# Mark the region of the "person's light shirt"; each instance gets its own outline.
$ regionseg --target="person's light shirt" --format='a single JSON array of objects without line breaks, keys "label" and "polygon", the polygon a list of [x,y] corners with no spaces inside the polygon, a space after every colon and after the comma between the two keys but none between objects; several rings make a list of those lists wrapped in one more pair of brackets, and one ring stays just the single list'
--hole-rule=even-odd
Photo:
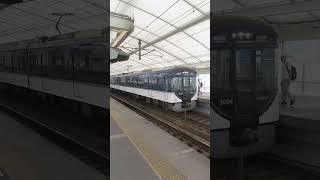
[{"label": "person's light shirt", "polygon": [[289,71],[291,71],[291,66],[287,61],[286,63],[282,63],[282,79],[290,79]]}]

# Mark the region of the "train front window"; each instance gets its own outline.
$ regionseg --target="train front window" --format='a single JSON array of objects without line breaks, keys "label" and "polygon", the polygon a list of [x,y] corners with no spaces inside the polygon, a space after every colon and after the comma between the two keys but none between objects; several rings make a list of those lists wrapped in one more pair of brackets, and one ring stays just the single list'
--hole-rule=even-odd
[{"label": "train front window", "polygon": [[265,91],[270,91],[275,92],[277,88],[277,71],[275,61],[275,51],[276,50],[268,48],[270,49],[264,48],[266,49],[261,49],[256,51],[256,90],[260,93],[265,94],[263,93],[268,93]]},{"label": "train front window", "polygon": [[252,50],[250,49],[241,49],[236,51],[236,70],[235,77],[237,90],[243,92],[247,92],[251,90],[252,88],[252,84],[254,80],[253,72],[254,70],[252,56]]},{"label": "train front window", "polygon": [[197,86],[196,88],[197,85],[196,78],[195,76],[191,76],[190,79],[190,90],[195,92],[197,90]]},{"label": "train front window", "polygon": [[184,88],[189,88],[190,86],[190,77],[189,76],[185,76],[184,78],[183,76],[183,84]]},{"label": "train front window", "polygon": [[182,77],[173,77],[172,80],[171,87],[171,91],[175,92],[179,92],[182,91]]},{"label": "train front window", "polygon": [[218,49],[220,50],[214,50],[211,52],[212,54],[211,58],[212,57],[213,58],[211,62],[212,63],[212,67],[211,72],[213,76],[211,83],[211,86],[216,90],[230,90],[231,88],[231,50],[225,49],[227,50],[222,50]]},{"label": "train front window", "polygon": [[236,86],[238,91],[243,92],[248,92],[254,90],[259,93],[267,93],[274,90],[276,87],[276,85],[275,60],[274,62],[275,53],[273,49],[241,49],[236,51]]}]

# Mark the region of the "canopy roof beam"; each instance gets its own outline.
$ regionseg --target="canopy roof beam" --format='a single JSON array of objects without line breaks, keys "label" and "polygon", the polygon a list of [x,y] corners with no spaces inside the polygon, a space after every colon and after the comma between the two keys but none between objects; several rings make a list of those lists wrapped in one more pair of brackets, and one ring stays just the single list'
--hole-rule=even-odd
[{"label": "canopy roof beam", "polygon": [[[170,32],[169,32],[163,36],[148,43],[145,44],[147,45],[142,46],[143,49],[153,45],[174,35],[185,30],[206,20],[210,17],[206,16],[202,16],[198,18],[197,18],[192,21],[188,23],[187,23],[179,28],[176,29]],[[137,52],[139,50],[134,50],[136,51],[133,51],[129,54],[133,54]],[[189,35],[189,37],[193,37]],[[198,43],[202,44],[201,42]],[[207,50],[207,47],[206,48]]]},{"label": "canopy roof beam", "polygon": [[112,47],[116,47],[120,45],[133,31],[134,29],[134,20],[132,19],[128,16],[112,12],[110,14],[110,30],[113,30],[117,32],[117,34],[116,36],[111,43]]}]

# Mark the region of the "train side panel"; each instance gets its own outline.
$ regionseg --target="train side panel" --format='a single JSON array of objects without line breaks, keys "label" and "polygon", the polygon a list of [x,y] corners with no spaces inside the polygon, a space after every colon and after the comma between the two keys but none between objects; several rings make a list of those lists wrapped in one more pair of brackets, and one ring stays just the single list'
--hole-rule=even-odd
[{"label": "train side panel", "polygon": [[0,81],[4,83],[10,84],[23,87],[27,88],[28,86],[28,79],[26,75],[22,74],[13,73],[7,72],[0,72]]},{"label": "train side panel", "polygon": [[127,92],[139,95],[150,98],[159,100],[164,102],[171,103],[178,103],[182,102],[175,94],[174,92],[157,91],[155,90],[145,89],[130,87],[117,85],[111,84],[110,86],[111,88],[116,89]]},{"label": "train side panel", "polygon": [[23,74],[19,74],[6,72],[0,72],[0,80],[1,82],[27,88],[44,93],[50,94],[81,102],[89,104],[108,109],[109,107],[108,89],[106,86],[90,84],[90,83],[75,82],[66,80],[56,79],[52,79],[34,76],[29,76],[29,88],[28,86],[28,76]]}]

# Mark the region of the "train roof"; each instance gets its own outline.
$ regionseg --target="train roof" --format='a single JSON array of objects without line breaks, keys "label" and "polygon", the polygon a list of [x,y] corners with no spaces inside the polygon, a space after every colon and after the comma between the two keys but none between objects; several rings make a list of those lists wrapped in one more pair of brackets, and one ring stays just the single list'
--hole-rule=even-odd
[{"label": "train roof", "polygon": [[277,34],[272,26],[260,20],[245,17],[237,16],[214,16],[213,19],[213,27],[211,31],[211,35],[215,36],[216,35],[225,34],[223,35],[231,34],[235,32],[240,32],[240,31],[252,33],[256,35],[263,35],[271,37],[273,37],[273,39],[277,39],[278,35]]},{"label": "train roof", "polygon": [[104,29],[100,30],[91,30],[80,32],[75,32],[64,34],[57,36],[49,37],[45,36],[41,37],[19,41],[0,44],[0,51],[16,50],[30,48],[35,48],[50,47],[68,45],[91,44],[102,45],[107,45],[107,40],[106,35],[107,31]]},{"label": "train roof", "polygon": [[167,74],[172,73],[183,71],[187,71],[192,72],[195,74],[196,74],[196,72],[197,71],[192,68],[187,67],[183,67],[179,66],[181,67],[175,67],[167,69],[162,70],[150,71],[140,72],[124,74],[113,75],[110,77],[116,77],[129,76],[133,76],[146,74],[151,75],[149,74],[169,73]]}]

